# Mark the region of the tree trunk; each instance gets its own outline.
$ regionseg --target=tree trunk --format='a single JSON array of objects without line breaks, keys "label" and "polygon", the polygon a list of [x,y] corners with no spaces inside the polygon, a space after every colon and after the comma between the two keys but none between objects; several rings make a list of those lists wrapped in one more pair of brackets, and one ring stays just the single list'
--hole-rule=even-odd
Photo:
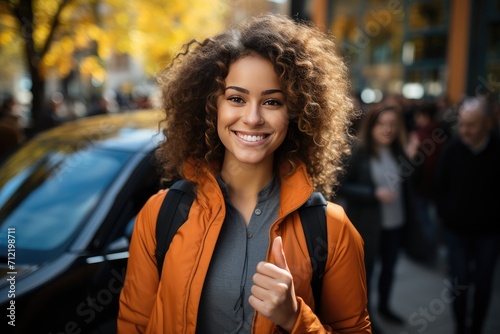
[{"label": "tree trunk", "polygon": [[51,115],[45,115],[49,112],[44,107],[45,85],[45,80],[39,75],[38,68],[30,68],[32,83],[31,91],[32,95],[31,108],[31,114],[33,122],[32,127],[33,135],[48,128],[52,125],[49,122]]},{"label": "tree trunk", "polygon": [[35,28],[34,23],[33,5],[32,0],[21,0],[14,9],[14,13],[21,27],[21,32],[24,43],[24,49],[27,65],[32,82],[31,91],[32,95],[31,106],[31,112],[32,122],[30,132],[34,134],[44,129],[43,120],[43,104],[45,83],[43,77],[40,75],[39,68],[41,57],[37,51],[35,46],[33,33]]},{"label": "tree trunk", "polygon": [[64,8],[71,0],[64,0],[59,3],[58,9],[53,19],[47,38],[41,48],[37,51],[34,41],[34,31],[35,27],[33,7],[33,0],[20,0],[13,9],[14,14],[18,21],[21,27],[21,31],[24,42],[26,59],[31,77],[32,83],[31,91],[32,95],[31,108],[31,114],[33,122],[32,127],[33,134],[43,130],[51,126],[50,120],[52,115],[49,114],[44,105],[45,87],[45,79],[40,72],[40,66],[43,58],[48,51],[51,45],[58,26],[61,13]]}]

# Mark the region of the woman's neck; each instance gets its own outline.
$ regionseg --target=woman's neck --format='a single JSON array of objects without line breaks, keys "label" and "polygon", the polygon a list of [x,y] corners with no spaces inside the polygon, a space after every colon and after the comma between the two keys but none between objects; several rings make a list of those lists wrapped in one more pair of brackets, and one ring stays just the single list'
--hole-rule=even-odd
[{"label": "woman's neck", "polygon": [[221,178],[227,185],[231,202],[240,213],[248,226],[252,213],[258,201],[258,194],[271,180],[273,176],[273,158],[271,157],[256,164],[251,164],[243,163],[230,154],[226,154],[221,170]]},{"label": "woman's neck", "polygon": [[229,164],[223,163],[221,173],[222,180],[226,183],[229,191],[229,197],[233,205],[240,213],[247,226],[250,222],[250,219],[257,203],[259,195],[259,191],[267,185],[273,177],[272,168],[264,168],[258,166],[241,164],[237,163],[233,164]]},{"label": "woman's neck", "polygon": [[228,164],[224,163],[221,170],[221,176],[223,180],[227,185],[229,190],[231,199],[234,197],[241,198],[253,199],[256,201],[258,192],[262,189],[271,181],[273,174],[272,168],[262,168],[262,166],[258,166],[245,164]]}]

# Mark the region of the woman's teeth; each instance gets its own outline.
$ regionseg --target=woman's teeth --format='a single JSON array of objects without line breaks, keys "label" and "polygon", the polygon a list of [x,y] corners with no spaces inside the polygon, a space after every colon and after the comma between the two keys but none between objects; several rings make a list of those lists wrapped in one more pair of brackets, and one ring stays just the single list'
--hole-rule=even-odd
[{"label": "woman's teeth", "polygon": [[265,136],[261,135],[260,136],[250,135],[239,135],[237,136],[244,140],[250,142],[255,142],[261,140],[265,138]]}]

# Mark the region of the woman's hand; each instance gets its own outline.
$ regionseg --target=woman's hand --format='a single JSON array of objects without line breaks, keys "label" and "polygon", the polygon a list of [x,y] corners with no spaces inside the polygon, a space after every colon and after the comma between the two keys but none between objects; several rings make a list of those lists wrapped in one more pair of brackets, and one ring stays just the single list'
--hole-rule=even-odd
[{"label": "woman's hand", "polygon": [[393,202],[396,198],[396,193],[388,188],[382,187],[380,187],[376,189],[375,193],[375,197],[382,203],[389,203]]},{"label": "woman's hand", "polygon": [[288,267],[282,245],[282,241],[281,237],[276,237],[273,242],[272,251],[275,260],[275,264],[267,262],[260,262],[257,266],[257,271],[253,278],[254,284],[251,289],[252,294],[249,298],[250,305],[256,310],[287,331],[291,332],[294,326],[298,316],[298,306],[294,288],[293,279]]},{"label": "woman's hand", "polygon": [[419,145],[420,147],[420,141],[416,132],[414,131],[412,132],[411,132],[409,136],[409,140],[405,148],[405,152],[410,159],[413,159],[416,155],[418,151]]}]

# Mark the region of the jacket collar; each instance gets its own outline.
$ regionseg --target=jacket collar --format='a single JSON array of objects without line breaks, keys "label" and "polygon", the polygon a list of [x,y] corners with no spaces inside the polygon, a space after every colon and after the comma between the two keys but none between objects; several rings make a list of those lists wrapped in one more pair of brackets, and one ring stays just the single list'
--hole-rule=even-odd
[{"label": "jacket collar", "polygon": [[[298,208],[305,203],[313,191],[313,186],[312,181],[307,173],[305,164],[300,161],[296,163],[296,168],[294,172],[290,174],[288,164],[281,166],[279,170],[279,176],[281,185],[280,196],[280,210],[278,213],[278,219],[282,218]],[[216,173],[220,168],[203,164],[198,170],[202,172],[196,173],[195,162],[192,159],[185,164],[185,178],[196,183],[196,193],[198,202],[209,212],[218,212],[221,207],[224,207],[224,196],[220,188],[216,178]]]}]

